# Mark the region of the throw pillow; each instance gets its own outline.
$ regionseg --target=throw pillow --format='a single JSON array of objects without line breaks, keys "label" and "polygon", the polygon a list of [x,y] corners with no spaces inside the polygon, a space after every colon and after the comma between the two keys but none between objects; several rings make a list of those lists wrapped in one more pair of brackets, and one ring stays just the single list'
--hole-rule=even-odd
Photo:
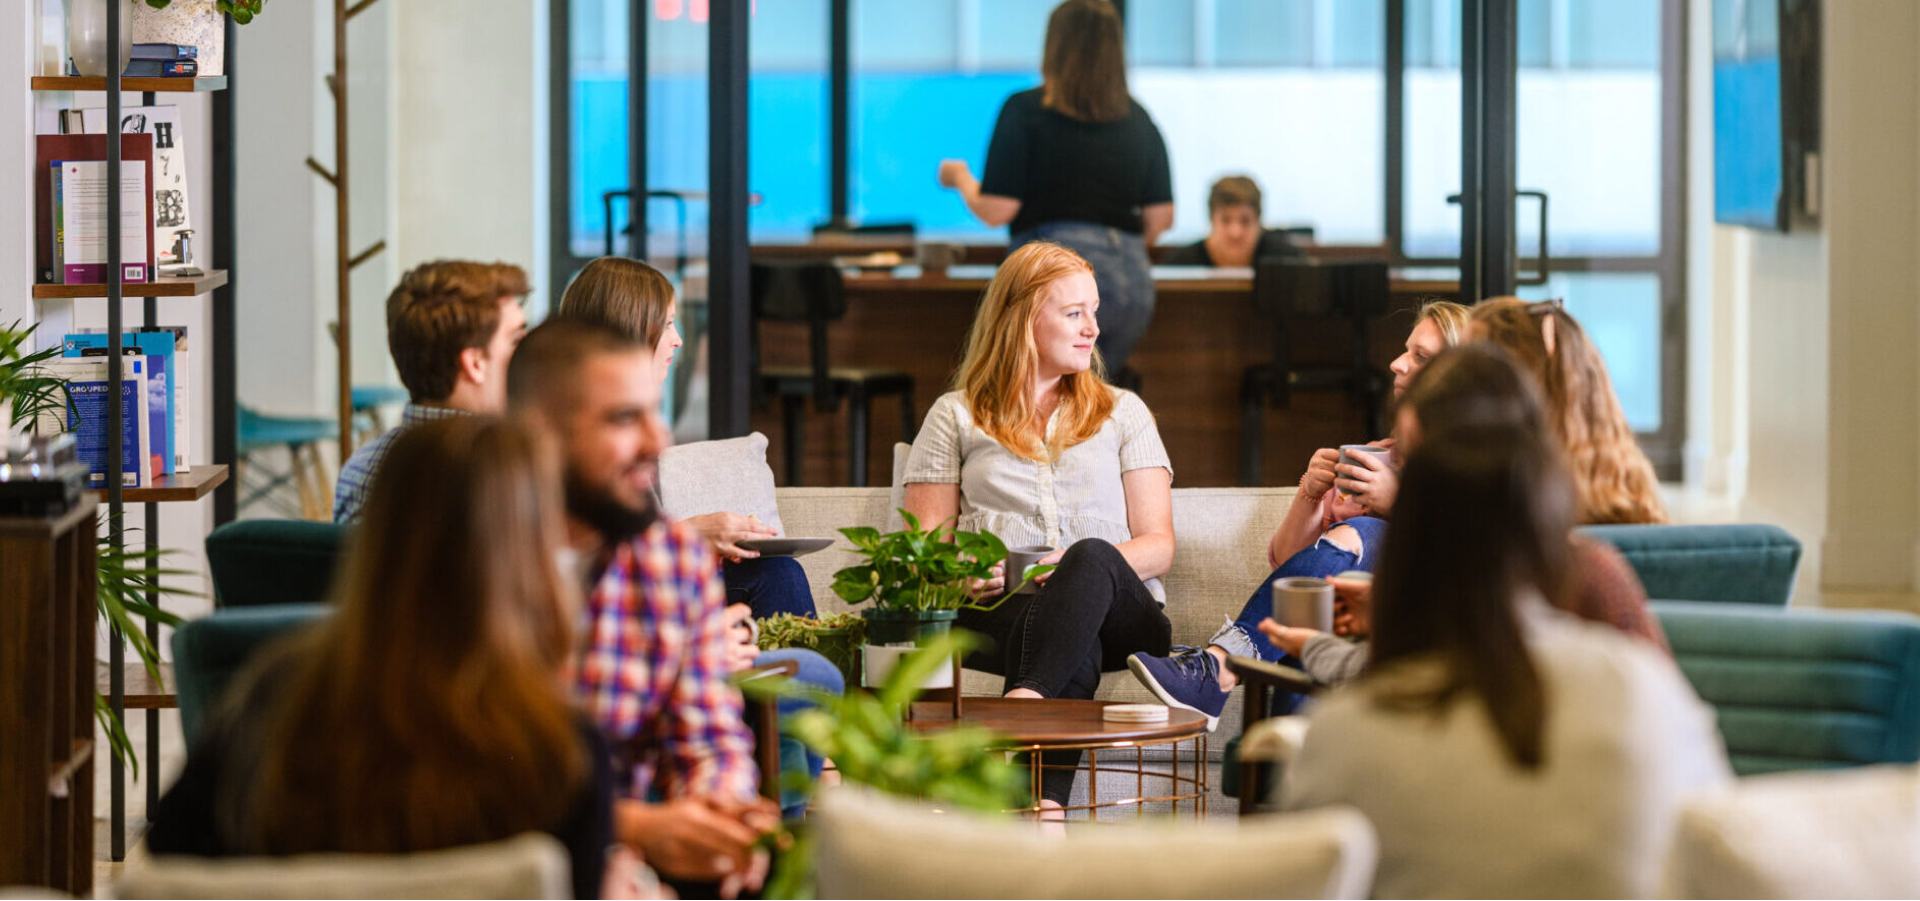
[{"label": "throw pillow", "polygon": [[765,459],[769,440],[762,433],[756,432],[744,437],[691,443],[672,447],[662,453],[659,463],[660,498],[665,511],[680,520],[721,511],[750,515],[785,535],[776,501],[773,474]]}]

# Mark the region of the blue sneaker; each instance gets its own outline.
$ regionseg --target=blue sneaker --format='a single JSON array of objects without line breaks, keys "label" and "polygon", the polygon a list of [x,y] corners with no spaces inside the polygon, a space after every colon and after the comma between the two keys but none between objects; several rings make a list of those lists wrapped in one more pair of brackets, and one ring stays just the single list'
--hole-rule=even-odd
[{"label": "blue sneaker", "polygon": [[1170,657],[1156,657],[1142,652],[1131,655],[1128,661],[1129,670],[1159,699],[1167,705],[1197,712],[1206,717],[1208,731],[1213,732],[1230,693],[1221,689],[1217,659],[1203,649],[1176,645]]}]

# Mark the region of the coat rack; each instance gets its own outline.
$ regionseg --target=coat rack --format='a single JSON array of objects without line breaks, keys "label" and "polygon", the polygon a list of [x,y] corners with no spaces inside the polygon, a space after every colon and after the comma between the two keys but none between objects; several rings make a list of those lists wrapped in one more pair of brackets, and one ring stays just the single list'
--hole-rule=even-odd
[{"label": "coat rack", "polygon": [[351,272],[385,249],[386,243],[383,238],[356,254],[350,253],[347,56],[347,22],[375,4],[379,0],[359,0],[350,6],[346,0],[334,0],[334,69],[324,80],[335,104],[335,166],[331,171],[309,155],[306,165],[334,189],[336,196],[336,245],[338,374],[337,379],[340,459],[343,463],[353,450],[353,418],[351,348]]}]

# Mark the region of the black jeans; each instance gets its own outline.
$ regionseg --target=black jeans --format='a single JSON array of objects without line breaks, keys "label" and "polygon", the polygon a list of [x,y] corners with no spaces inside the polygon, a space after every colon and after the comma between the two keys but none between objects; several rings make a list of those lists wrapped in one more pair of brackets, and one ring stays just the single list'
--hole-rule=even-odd
[{"label": "black jeans", "polygon": [[[1128,657],[1138,651],[1160,656],[1170,653],[1171,623],[1131,566],[1112,544],[1100,539],[1085,539],[1071,545],[1046,584],[1033,594],[1011,596],[993,610],[960,610],[956,626],[988,636],[995,645],[969,655],[966,666],[1005,676],[1005,690],[1027,688],[1049,698],[1093,698],[1103,672],[1125,670]],[[1074,779],[1079,751],[1044,754],[1043,797],[1066,804]]]}]

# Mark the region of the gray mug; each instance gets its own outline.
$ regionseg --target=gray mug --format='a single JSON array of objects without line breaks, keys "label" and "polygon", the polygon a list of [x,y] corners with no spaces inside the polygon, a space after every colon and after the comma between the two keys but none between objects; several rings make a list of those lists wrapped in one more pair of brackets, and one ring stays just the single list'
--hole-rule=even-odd
[{"label": "gray mug", "polygon": [[1273,618],[1280,624],[1293,627],[1306,628],[1331,633],[1333,624],[1334,591],[1332,584],[1325,579],[1309,577],[1285,577],[1274,580],[1272,588]]},{"label": "gray mug", "polygon": [[[1042,545],[1028,545],[1009,548],[1004,569],[1006,585],[1010,587],[1019,586],[1026,570],[1035,565],[1042,559],[1054,552],[1054,548]],[[1023,594],[1032,592],[1036,586],[1027,585],[1018,592]]]}]

